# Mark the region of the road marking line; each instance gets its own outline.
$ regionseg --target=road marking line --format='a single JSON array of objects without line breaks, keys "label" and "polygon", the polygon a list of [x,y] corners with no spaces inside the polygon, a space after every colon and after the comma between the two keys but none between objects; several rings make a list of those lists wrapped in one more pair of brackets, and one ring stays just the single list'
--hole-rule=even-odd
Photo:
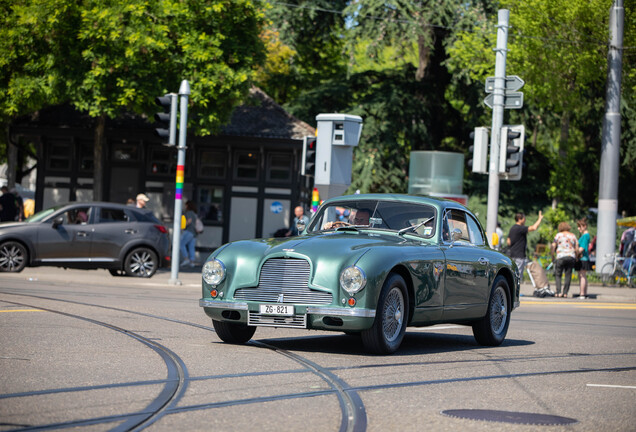
[{"label": "road marking line", "polygon": [[636,389],[636,386],[629,386],[613,385],[593,384],[587,384],[587,386],[592,387],[596,387],[615,388],[634,389]]},{"label": "road marking line", "polygon": [[451,329],[468,328],[465,326],[455,325],[451,325],[443,326],[439,325],[441,326],[434,326],[419,328],[410,328],[406,330],[410,332],[417,331],[431,331],[438,330]]},{"label": "road marking line", "polygon": [[43,312],[43,310],[37,309],[14,309],[12,310],[0,310],[0,313],[5,312]]}]

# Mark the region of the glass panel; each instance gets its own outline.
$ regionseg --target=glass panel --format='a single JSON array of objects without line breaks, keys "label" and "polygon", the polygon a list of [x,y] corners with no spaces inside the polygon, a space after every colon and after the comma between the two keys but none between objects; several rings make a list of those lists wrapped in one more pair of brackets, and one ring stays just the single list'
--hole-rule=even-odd
[{"label": "glass panel", "polygon": [[111,159],[121,161],[137,161],[139,158],[139,151],[140,143],[135,141],[129,143],[127,140],[123,140],[119,142],[114,142],[111,147]]},{"label": "glass panel", "polygon": [[199,217],[205,222],[222,222],[223,208],[222,209],[223,201],[223,194],[224,188],[219,186],[210,186],[200,185],[198,188],[198,196],[197,203]]},{"label": "glass panel", "polygon": [[121,209],[107,208],[102,208],[100,212],[100,218],[99,223],[125,222],[129,222],[129,219],[125,212]]},{"label": "glass panel", "polygon": [[46,142],[46,146],[48,150],[48,156],[46,159],[47,168],[51,170],[70,170],[72,154],[71,144],[68,142],[51,140]]},{"label": "glass panel", "polygon": [[291,180],[292,166],[292,155],[288,153],[273,153],[268,156],[267,179],[268,181],[283,182],[287,183]]},{"label": "glass panel", "polygon": [[94,168],[94,150],[93,141],[81,140],[79,144],[79,172],[93,172]]},{"label": "glass panel", "polygon": [[477,245],[484,245],[485,241],[481,231],[477,223],[472,217],[468,216],[467,220],[471,243]]},{"label": "glass panel", "polygon": [[237,179],[258,180],[258,155],[254,152],[238,152],[235,159],[236,159],[235,176]]},{"label": "glass panel", "polygon": [[177,154],[174,150],[165,147],[153,146],[150,151],[150,166],[151,174],[163,175],[176,174]]},{"label": "glass panel", "polygon": [[63,224],[81,224],[85,225],[89,222],[90,212],[91,207],[78,207],[69,210],[56,217],[63,216]]},{"label": "glass panel", "polygon": [[312,220],[308,232],[345,227],[353,229],[364,229],[369,228],[373,229],[392,230],[415,234],[427,238],[432,238],[435,233],[435,209],[429,205],[400,202],[369,200],[335,202],[326,207],[321,207],[320,211]]},{"label": "glass panel", "polygon": [[227,155],[225,152],[211,151],[201,151],[200,154],[198,172],[199,177],[204,178],[226,178],[226,163]]}]

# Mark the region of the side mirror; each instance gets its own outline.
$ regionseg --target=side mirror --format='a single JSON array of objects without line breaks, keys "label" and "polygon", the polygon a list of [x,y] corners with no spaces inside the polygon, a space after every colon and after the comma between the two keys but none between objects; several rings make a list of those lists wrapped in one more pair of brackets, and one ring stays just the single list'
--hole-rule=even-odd
[{"label": "side mirror", "polygon": [[64,216],[59,216],[53,220],[52,227],[55,229],[64,223]]},{"label": "side mirror", "polygon": [[306,226],[305,222],[301,220],[299,220],[296,225],[297,230],[299,234],[303,232],[305,230]]},{"label": "side mirror", "polygon": [[462,233],[460,229],[456,228],[452,230],[451,237],[451,241],[454,242],[462,239]]}]

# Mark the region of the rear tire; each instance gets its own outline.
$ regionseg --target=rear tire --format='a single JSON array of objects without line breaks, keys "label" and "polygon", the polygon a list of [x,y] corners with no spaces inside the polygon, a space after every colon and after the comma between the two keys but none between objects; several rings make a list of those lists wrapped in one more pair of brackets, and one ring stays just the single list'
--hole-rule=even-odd
[{"label": "rear tire", "polygon": [[400,275],[392,272],[384,283],[378,302],[374,323],[371,328],[361,332],[362,340],[365,347],[369,352],[377,354],[390,354],[395,352],[399,348],[404,336],[409,317],[409,299],[405,281]]},{"label": "rear tire", "polygon": [[219,338],[224,342],[234,344],[244,344],[250,340],[256,331],[256,327],[252,326],[247,326],[246,324],[226,322],[222,321],[212,320],[213,326]]},{"label": "rear tire", "polygon": [[140,277],[149,278],[156,272],[158,265],[158,259],[156,254],[151,249],[144,247],[136,248],[128,254],[125,260],[124,268],[127,275],[133,277]]},{"label": "rear tire", "polygon": [[501,344],[505,338],[509,326],[510,318],[510,314],[509,287],[506,279],[502,276],[498,276],[493,283],[493,288],[491,292],[487,311],[486,315],[472,326],[474,336],[476,340],[480,345],[491,346],[497,346]]},{"label": "rear tire", "polygon": [[8,241],[0,245],[0,272],[21,272],[27,264],[27,252],[25,247],[20,243],[13,241]]}]

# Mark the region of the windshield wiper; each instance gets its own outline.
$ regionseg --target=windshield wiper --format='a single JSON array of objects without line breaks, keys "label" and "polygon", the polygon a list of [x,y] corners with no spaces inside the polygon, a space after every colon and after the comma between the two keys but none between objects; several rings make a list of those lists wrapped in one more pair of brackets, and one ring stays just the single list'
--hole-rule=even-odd
[{"label": "windshield wiper", "polygon": [[402,229],[398,231],[397,235],[402,235],[408,231],[412,230],[414,231],[425,224],[434,219],[434,216],[426,220],[415,225],[410,226]]}]

